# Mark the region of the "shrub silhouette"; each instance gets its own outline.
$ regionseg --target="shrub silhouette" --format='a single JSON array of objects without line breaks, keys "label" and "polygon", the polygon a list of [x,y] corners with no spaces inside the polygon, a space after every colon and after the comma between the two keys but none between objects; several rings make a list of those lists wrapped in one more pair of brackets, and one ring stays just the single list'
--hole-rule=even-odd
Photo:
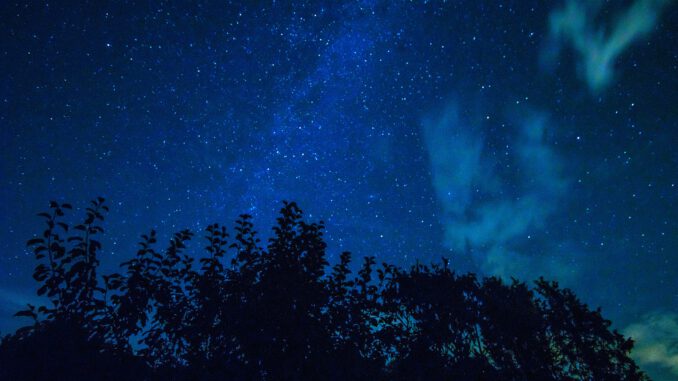
[{"label": "shrub silhouette", "polygon": [[387,264],[377,265],[374,257],[366,257],[357,274],[351,272],[351,255],[345,251],[331,268],[326,258],[323,223],[306,223],[297,204],[285,202],[269,240],[264,247],[248,215],[239,216],[231,236],[221,224],[208,225],[204,233],[206,255],[196,261],[186,248],[195,235],[186,229],[173,235],[166,250],[158,250],[156,231],[143,235],[136,256],[121,264],[121,274],[97,275],[100,226],[108,209],[100,197],[87,208],[84,222],[71,227],[62,218],[71,205],[52,202],[48,212],[40,214],[47,226],[39,237],[27,241],[38,261],[33,277],[39,284],[37,293],[47,298],[50,304],[21,311],[15,315],[32,318],[33,323],[4,338],[0,346],[0,378],[10,380],[34,379],[43,380],[114,379],[139,380],[593,380],[647,380],[629,356],[634,343],[612,329],[599,310],[591,310],[570,291],[541,278],[531,287],[514,279],[508,284],[495,277],[479,279],[473,274],[455,274],[446,260],[429,266],[418,264],[407,270]]}]

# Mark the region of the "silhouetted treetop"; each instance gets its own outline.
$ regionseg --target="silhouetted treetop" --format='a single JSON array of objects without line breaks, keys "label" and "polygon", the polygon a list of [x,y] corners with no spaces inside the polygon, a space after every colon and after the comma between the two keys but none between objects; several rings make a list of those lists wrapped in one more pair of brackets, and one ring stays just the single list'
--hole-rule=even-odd
[{"label": "silhouetted treetop", "polygon": [[[166,246],[160,248],[155,230],[141,236],[136,254],[120,265],[120,273],[98,274],[102,222],[108,209],[103,198],[97,198],[86,208],[83,222],[71,225],[64,218],[71,205],[51,202],[48,212],[38,214],[46,224],[41,234],[27,242],[37,261],[33,277],[46,304],[17,312],[16,316],[31,318],[33,323],[2,339],[0,346],[0,380],[42,379],[213,380],[628,380],[648,380],[629,356],[634,343],[612,329],[599,310],[591,310],[569,290],[556,283],[539,278],[532,286],[514,279],[507,283],[496,277],[479,279],[475,274],[455,274],[447,261],[405,269],[384,263],[378,265],[374,257],[365,257],[356,274],[351,271],[351,253],[343,252],[335,264],[328,264],[323,222],[305,222],[301,209],[294,202],[284,202],[270,237],[264,244],[258,236],[248,214],[240,215],[231,231],[221,224],[210,224],[200,235],[184,229],[173,235]],[[197,235],[201,236],[205,256],[197,258],[186,250]]]}]

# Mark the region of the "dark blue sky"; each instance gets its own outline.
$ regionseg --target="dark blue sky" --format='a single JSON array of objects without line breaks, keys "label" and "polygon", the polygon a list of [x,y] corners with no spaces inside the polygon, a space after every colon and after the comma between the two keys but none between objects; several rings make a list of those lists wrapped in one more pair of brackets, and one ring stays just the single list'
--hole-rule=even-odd
[{"label": "dark blue sky", "polygon": [[102,194],[111,205],[102,261],[107,272],[134,252],[136,237],[154,227],[165,237],[182,228],[200,229],[213,221],[228,222],[244,211],[254,215],[261,231],[269,227],[282,199],[296,200],[312,219],[326,220],[332,258],[343,249],[402,265],[448,257],[461,270],[532,280],[541,275],[562,281],[640,342],[635,358],[659,380],[678,375],[678,34],[678,5],[672,0],[573,1],[517,1],[375,2],[242,2],[84,2],[78,5],[3,2],[0,6],[0,151],[2,155],[0,170],[0,330],[7,332],[21,323],[9,315],[33,298],[33,259],[23,243],[42,228],[36,215],[52,198],[85,207],[87,200]]}]

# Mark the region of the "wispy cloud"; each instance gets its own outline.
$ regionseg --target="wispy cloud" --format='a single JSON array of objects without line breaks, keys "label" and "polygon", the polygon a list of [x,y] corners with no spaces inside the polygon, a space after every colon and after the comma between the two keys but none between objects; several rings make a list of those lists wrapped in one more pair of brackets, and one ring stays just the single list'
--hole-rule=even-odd
[{"label": "wispy cloud", "polygon": [[[518,128],[512,134],[508,164],[516,167],[511,178],[503,176],[499,168],[500,164],[486,145],[482,129],[482,118],[464,117],[460,114],[458,104],[451,102],[440,115],[425,119],[423,123],[425,140],[429,155],[436,194],[444,212],[442,220],[445,228],[445,244],[453,250],[462,251],[472,247],[478,261],[485,271],[502,276],[548,274],[564,271],[566,267],[561,263],[554,264],[557,258],[544,258],[540,260],[532,260],[518,254],[515,248],[517,242],[528,240],[530,232],[542,229],[547,219],[555,210],[568,182],[561,173],[560,159],[546,140],[546,131],[549,126],[548,117],[543,113],[528,109],[516,117]],[[526,266],[517,269],[518,263]]]},{"label": "wispy cloud", "polygon": [[603,2],[599,0],[567,0],[564,6],[551,13],[549,23],[549,40],[543,53],[542,59],[547,63],[556,61],[560,51],[564,45],[570,45],[576,52],[580,59],[579,68],[590,89],[595,93],[599,92],[609,85],[613,79],[615,62],[622,53],[635,42],[651,33],[664,7],[674,0],[636,0],[613,19],[609,25],[597,25],[597,20],[604,6]]},{"label": "wispy cloud", "polygon": [[632,338],[636,341],[636,346],[633,351],[633,355],[637,361],[644,365],[653,365],[665,368],[674,375],[678,376],[678,314],[666,312],[655,312],[645,316],[644,320],[628,326],[623,332]]},{"label": "wispy cloud", "polygon": [[26,307],[27,303],[30,303],[35,305],[41,302],[37,296],[25,294],[12,290],[0,288],[0,311],[10,311],[15,312]]}]

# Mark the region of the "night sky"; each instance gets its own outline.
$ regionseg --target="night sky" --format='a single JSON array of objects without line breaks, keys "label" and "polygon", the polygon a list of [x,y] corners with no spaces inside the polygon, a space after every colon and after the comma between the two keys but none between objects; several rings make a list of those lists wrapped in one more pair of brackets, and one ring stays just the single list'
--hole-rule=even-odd
[{"label": "night sky", "polygon": [[635,357],[658,381],[678,377],[678,2],[669,0],[461,1],[366,1],[253,2],[138,2],[20,3],[2,1],[0,12],[0,330],[5,333],[26,322],[10,316],[28,302],[34,301],[33,256],[24,243],[44,227],[36,215],[53,199],[83,207],[95,196],[106,196],[110,207],[102,256],[104,272],[116,271],[118,263],[134,254],[139,235],[155,227],[163,238],[184,227],[199,231],[211,222],[231,223],[241,213],[252,213],[262,234],[266,234],[283,199],[297,201],[311,220],[325,220],[331,262],[344,250],[404,266],[448,257],[457,270],[531,280],[543,275],[575,290],[585,302],[601,307],[617,328],[639,340]]}]

